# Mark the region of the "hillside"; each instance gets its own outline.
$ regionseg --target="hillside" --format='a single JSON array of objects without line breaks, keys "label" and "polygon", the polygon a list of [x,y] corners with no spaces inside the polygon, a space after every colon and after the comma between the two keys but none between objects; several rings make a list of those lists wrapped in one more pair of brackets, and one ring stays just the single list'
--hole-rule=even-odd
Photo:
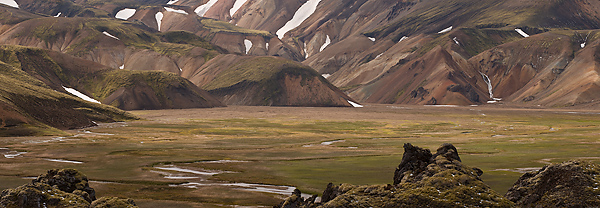
[{"label": "hillside", "polygon": [[[70,18],[55,18],[49,17],[11,22],[12,27],[0,35],[0,42],[46,48],[71,54],[115,68],[121,67],[137,70],[147,70],[151,66],[189,78],[200,80],[196,72],[204,70],[211,59],[222,54],[235,54],[239,62],[247,56],[274,56],[302,62],[322,75],[335,86],[342,89],[357,101],[374,103],[474,105],[503,102],[552,107],[579,106],[596,106],[598,81],[595,77],[595,37],[600,26],[599,2],[587,0],[555,1],[432,0],[428,1],[405,0],[399,1],[377,0],[308,0],[304,1],[286,0],[226,0],[204,1],[183,0],[173,1],[164,0],[74,1],[40,1],[16,0],[24,10],[52,16],[60,9],[64,9]],[[202,46],[166,41],[165,34],[189,37],[203,42]],[[97,10],[105,12],[114,20],[82,17],[104,17]],[[83,15],[83,10],[94,11],[97,15]],[[590,74],[585,79],[578,74]]]},{"label": "hillside", "polygon": [[11,65],[4,62],[0,62],[0,106],[0,136],[50,135],[63,134],[59,129],[69,129],[87,127],[97,125],[93,122],[111,122],[135,119],[134,116],[118,109],[108,106],[85,101],[79,98],[63,93],[55,91],[47,85],[29,75],[25,72]]},{"label": "hillside", "polygon": [[[0,41],[8,44],[32,46],[66,53],[115,68],[131,70],[133,75],[124,76],[123,72],[106,74],[88,81],[97,86],[115,90],[108,93],[98,89],[91,89],[89,84],[82,84],[84,88],[104,103],[113,105],[127,110],[142,109],[204,107],[219,106],[214,104],[210,105],[191,104],[203,102],[193,99],[185,93],[179,93],[180,98],[165,96],[160,91],[157,98],[138,97],[140,93],[153,94],[141,89],[117,90],[108,85],[128,85],[114,80],[143,80],[132,76],[143,75],[150,78],[159,72],[136,72],[157,70],[170,72],[189,79],[199,87],[209,90],[226,104],[247,105],[319,106],[351,106],[347,101],[352,100],[309,67],[303,66],[296,62],[280,59],[271,59],[286,64],[293,64],[292,71],[262,80],[252,80],[252,85],[260,90],[250,98],[236,99],[224,98],[231,94],[241,95],[247,93],[247,88],[231,88],[226,92],[212,88],[207,88],[197,80],[209,80],[217,77],[211,75],[226,71],[232,65],[244,59],[257,60],[246,54],[232,53],[226,48],[219,47],[192,33],[184,31],[157,32],[143,23],[107,19],[74,17],[67,18],[41,17],[20,22],[0,35]],[[227,23],[206,19],[196,18],[204,25],[205,31],[219,38],[219,34],[242,33],[248,35],[255,35],[254,41],[262,41],[264,47],[266,38],[273,38],[270,34],[257,31],[238,28]],[[253,67],[243,69],[249,73],[262,74],[263,70],[282,71],[289,69],[280,65],[275,66]],[[170,83],[177,86],[181,85],[187,88],[192,88],[187,83],[148,78],[143,85],[152,86],[154,81],[164,81],[169,83],[157,83],[161,85]],[[232,54],[226,63],[215,65],[210,63],[223,62],[219,59],[213,61],[214,57],[225,57],[221,53]],[[248,49],[249,53],[260,50],[256,45]],[[304,78],[299,81],[293,78],[299,74]],[[177,94],[176,87],[171,90],[170,94]],[[278,96],[277,101],[272,101],[274,95]],[[125,94],[129,98],[117,98]],[[80,75],[87,77],[92,77],[97,75]],[[128,100],[135,96],[136,101]],[[222,38],[222,40],[229,40],[232,38]],[[213,83],[222,82],[216,79]],[[177,78],[170,75],[170,79]]]},{"label": "hillside", "polygon": [[41,81],[47,86],[56,91],[66,93],[68,88],[73,88],[87,96],[100,102],[126,110],[154,109],[220,107],[224,105],[209,94],[191,83],[187,80],[171,73],[155,71],[137,71],[112,69],[94,62],[88,61],[57,52],[25,47],[13,46],[0,46],[1,60],[27,73],[31,76]]},{"label": "hillside", "polygon": [[[196,84],[222,100],[229,105],[256,105],[279,106],[313,106],[317,107],[338,106],[351,107],[350,101],[356,102],[328,82],[315,71],[301,64],[281,58],[269,57],[239,57],[235,55],[223,55],[215,58],[207,63],[204,68],[189,79]],[[220,70],[208,70],[213,68],[220,68]]]}]

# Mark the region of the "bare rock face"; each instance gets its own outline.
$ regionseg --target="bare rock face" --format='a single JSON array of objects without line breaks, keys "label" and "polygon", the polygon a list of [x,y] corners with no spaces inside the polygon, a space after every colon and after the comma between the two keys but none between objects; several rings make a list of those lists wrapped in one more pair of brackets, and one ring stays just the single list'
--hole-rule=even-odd
[{"label": "bare rock face", "polygon": [[445,144],[440,147],[435,154],[431,154],[429,150],[420,148],[409,144],[404,144],[405,152],[401,163],[396,171],[394,179],[394,185],[378,185],[358,186],[347,184],[337,185],[329,184],[323,194],[322,201],[318,203],[297,199],[299,195],[293,196],[287,200],[296,202],[293,207],[513,207],[513,203],[494,191],[481,181],[479,177],[483,172],[476,168],[472,168],[462,164],[456,148],[450,144]]},{"label": "bare rock face", "polygon": [[536,172],[530,172],[523,175],[505,195],[508,199],[514,202],[520,207],[600,207],[600,165],[592,163],[577,161],[569,161],[560,164],[548,165]]}]

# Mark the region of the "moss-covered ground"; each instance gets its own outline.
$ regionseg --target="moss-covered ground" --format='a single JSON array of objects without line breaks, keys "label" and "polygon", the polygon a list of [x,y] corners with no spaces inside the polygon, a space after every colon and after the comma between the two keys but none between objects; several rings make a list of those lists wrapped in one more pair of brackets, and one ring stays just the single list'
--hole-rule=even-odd
[{"label": "moss-covered ground", "polygon": [[[481,106],[471,107],[447,107],[368,105],[364,108],[296,108],[274,107],[233,107],[209,109],[138,111],[132,112],[145,120],[124,123],[106,124],[90,129],[69,131],[78,137],[56,139],[49,137],[10,137],[0,139],[0,147],[26,153],[14,158],[0,157],[0,189],[13,188],[26,181],[22,178],[36,176],[51,168],[75,168],[88,175],[99,197],[108,196],[130,197],[145,204],[190,207],[217,207],[225,205],[275,205],[282,196],[257,192],[250,192],[227,186],[210,185],[188,188],[173,185],[196,181],[194,179],[167,179],[164,172],[180,174],[172,171],[159,170],[155,167],[169,164],[190,169],[220,170],[229,172],[208,177],[208,181],[221,181],[295,186],[308,193],[321,193],[328,183],[377,184],[391,184],[395,167],[401,162],[404,142],[435,150],[441,143],[452,143],[457,147],[462,160],[466,165],[480,168],[485,172],[481,179],[502,195],[527,168],[539,168],[547,163],[578,159],[600,162],[600,129],[600,111],[552,109],[531,109]],[[84,162],[79,164],[47,161],[48,158]],[[229,163],[205,163],[214,160],[237,160]]]}]

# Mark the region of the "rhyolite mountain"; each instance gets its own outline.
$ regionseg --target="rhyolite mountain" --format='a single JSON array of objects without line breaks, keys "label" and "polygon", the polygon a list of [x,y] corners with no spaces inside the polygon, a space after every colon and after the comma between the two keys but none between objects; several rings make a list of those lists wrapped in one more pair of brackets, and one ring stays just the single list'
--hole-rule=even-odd
[{"label": "rhyolite mountain", "polygon": [[[138,71],[166,71],[188,79],[202,89],[210,89],[211,93],[226,104],[245,105],[294,106],[352,106],[350,102],[356,102],[323,78],[311,68],[286,58],[285,54],[256,58],[249,46],[243,53],[210,42],[194,33],[182,30],[160,31],[149,26],[142,21],[127,21],[109,18],[81,17],[51,17],[40,15],[38,17],[11,22],[13,26],[7,26],[0,36],[0,42],[5,44],[29,46],[52,50],[64,53],[99,63],[110,67]],[[203,31],[216,37],[222,34],[223,41],[230,39],[227,34],[245,34],[249,40],[252,33],[264,42],[265,38],[274,37],[267,32],[236,27],[227,23],[199,17],[195,15],[187,15],[202,24],[197,26]],[[231,80],[225,76],[240,67],[238,63],[244,63],[243,66],[256,66],[242,69],[246,73],[257,75],[252,77],[238,76],[239,80],[234,80],[233,84],[241,83],[247,86],[231,86],[227,85]],[[272,48],[277,48],[275,42]],[[141,14],[141,10],[135,14]],[[218,89],[223,87],[228,89]]]},{"label": "rhyolite mountain", "polygon": [[[343,90],[356,101],[374,103],[423,104],[452,104],[467,105],[500,102],[557,107],[572,106],[597,107],[600,101],[597,50],[600,25],[600,0],[541,1],[503,0],[404,0],[398,1],[376,0],[188,0],[51,1],[14,0],[25,10],[47,16],[88,17],[96,17],[80,21],[94,21],[106,15],[123,20],[145,32],[160,36],[172,32],[185,32],[195,35],[211,44],[219,54],[236,54],[241,61],[249,56],[276,56],[295,61],[299,61],[315,70],[334,85]],[[45,47],[19,35],[24,33],[7,30],[0,37],[3,43]],[[104,60],[90,57],[86,58],[112,67],[125,66],[135,67],[128,57],[105,56]],[[195,69],[182,67],[182,74],[191,74],[197,71],[214,56],[209,56],[205,62],[194,60]],[[178,67],[164,65],[162,70],[177,73]],[[177,66],[187,66],[183,62],[171,57]],[[189,55],[177,57],[190,61]]]}]

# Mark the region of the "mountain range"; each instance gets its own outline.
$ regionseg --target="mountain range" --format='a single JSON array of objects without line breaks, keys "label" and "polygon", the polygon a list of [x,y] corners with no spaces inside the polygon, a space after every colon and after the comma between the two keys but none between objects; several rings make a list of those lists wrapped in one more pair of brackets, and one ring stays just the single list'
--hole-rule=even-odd
[{"label": "mountain range", "polygon": [[[31,83],[70,96],[66,89],[73,89],[98,102],[125,110],[212,107],[232,105],[301,106],[358,106],[362,103],[437,105],[471,105],[511,103],[531,106],[596,108],[600,102],[599,49],[600,1],[592,0],[394,0],[104,0],[2,0],[0,7],[0,44],[4,44],[2,61],[11,69],[3,73],[13,76],[27,76]],[[20,108],[19,104],[6,104]]]}]

